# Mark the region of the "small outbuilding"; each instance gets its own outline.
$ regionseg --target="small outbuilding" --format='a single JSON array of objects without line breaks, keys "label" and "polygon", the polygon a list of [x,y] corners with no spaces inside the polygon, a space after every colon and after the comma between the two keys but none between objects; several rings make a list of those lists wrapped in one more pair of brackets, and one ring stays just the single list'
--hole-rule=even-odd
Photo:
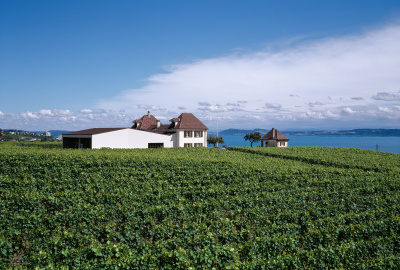
[{"label": "small outbuilding", "polygon": [[268,133],[261,138],[261,147],[288,147],[288,143],[289,139],[285,136],[278,130],[274,128],[272,128]]}]

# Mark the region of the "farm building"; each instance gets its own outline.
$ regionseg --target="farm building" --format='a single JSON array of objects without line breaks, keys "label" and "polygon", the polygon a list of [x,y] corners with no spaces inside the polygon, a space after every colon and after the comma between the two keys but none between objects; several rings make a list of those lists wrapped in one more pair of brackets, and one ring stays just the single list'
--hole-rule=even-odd
[{"label": "farm building", "polygon": [[149,112],[140,119],[133,120],[133,126],[129,128],[95,128],[62,134],[63,148],[88,148],[92,149],[105,148],[159,148],[163,147],[167,148],[176,147],[200,147],[207,146],[207,127],[191,113],[183,113],[177,117],[170,120],[170,124],[163,125]]},{"label": "farm building", "polygon": [[278,130],[274,128],[272,128],[268,133],[261,138],[261,147],[264,147],[264,143],[266,147],[288,147],[288,143],[289,139],[285,136]]}]

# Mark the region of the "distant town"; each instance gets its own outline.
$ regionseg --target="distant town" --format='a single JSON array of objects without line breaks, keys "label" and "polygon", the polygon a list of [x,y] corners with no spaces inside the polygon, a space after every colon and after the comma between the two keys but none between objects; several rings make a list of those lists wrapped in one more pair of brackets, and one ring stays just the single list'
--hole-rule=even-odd
[{"label": "distant town", "polygon": [[60,140],[57,136],[57,138],[52,137],[51,132],[47,131],[42,132],[44,133],[18,130],[4,130],[0,129],[0,141],[3,142],[43,142],[56,141]]}]

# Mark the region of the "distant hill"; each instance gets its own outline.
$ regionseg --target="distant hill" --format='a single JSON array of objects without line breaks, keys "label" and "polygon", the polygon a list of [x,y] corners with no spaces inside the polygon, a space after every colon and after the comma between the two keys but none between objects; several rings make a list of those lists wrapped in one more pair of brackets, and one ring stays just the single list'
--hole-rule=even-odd
[{"label": "distant hill", "polygon": [[[400,129],[354,129],[352,130],[328,131],[285,131],[279,130],[286,136],[348,136],[371,137],[400,137]],[[244,136],[249,133],[260,132],[262,136],[266,134],[269,130],[261,129],[254,129],[250,130],[240,129],[228,129],[220,132],[219,131],[219,135],[224,136]]]}]

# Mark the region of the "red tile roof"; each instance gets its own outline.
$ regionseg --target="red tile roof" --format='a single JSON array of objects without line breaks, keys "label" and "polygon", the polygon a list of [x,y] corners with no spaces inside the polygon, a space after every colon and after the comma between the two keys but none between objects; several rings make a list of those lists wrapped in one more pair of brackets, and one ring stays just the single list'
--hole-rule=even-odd
[{"label": "red tile roof", "polygon": [[98,134],[115,131],[118,130],[125,129],[127,128],[91,128],[93,129],[88,129],[79,131],[66,133],[62,134],[63,135],[93,135]]},{"label": "red tile roof", "polygon": [[169,129],[169,126],[171,125],[161,125],[158,127],[155,125],[154,125],[145,130],[142,131],[145,131],[155,133],[167,135],[172,135],[172,134],[177,132],[174,130]]},{"label": "red tile roof", "polygon": [[274,128],[272,128],[268,133],[261,138],[261,140],[273,140],[284,141],[288,141],[289,139],[285,136],[278,130]]},{"label": "red tile roof", "polygon": [[[182,113],[179,117],[173,118],[170,121],[173,123],[166,125],[159,124],[157,128],[157,120],[154,116],[149,114],[145,115],[141,118],[133,121],[134,125],[130,128],[134,129],[161,134],[170,135],[176,132],[176,129],[192,129],[209,130],[206,126],[191,113]],[[93,128],[74,132],[66,133],[62,135],[92,135],[104,133],[119,130],[126,128]],[[175,122],[177,123],[175,126]]]},{"label": "red tile roof", "polygon": [[208,130],[208,128],[196,117],[191,113],[182,113],[181,115],[176,118],[171,119],[170,121],[173,122],[177,122],[177,124],[172,123],[170,128],[179,129],[199,129]]},{"label": "red tile roof", "polygon": [[150,114],[142,116],[142,118],[134,120],[133,122],[134,124],[131,128],[143,130],[145,130],[157,124],[157,119],[152,115],[148,115]]}]

